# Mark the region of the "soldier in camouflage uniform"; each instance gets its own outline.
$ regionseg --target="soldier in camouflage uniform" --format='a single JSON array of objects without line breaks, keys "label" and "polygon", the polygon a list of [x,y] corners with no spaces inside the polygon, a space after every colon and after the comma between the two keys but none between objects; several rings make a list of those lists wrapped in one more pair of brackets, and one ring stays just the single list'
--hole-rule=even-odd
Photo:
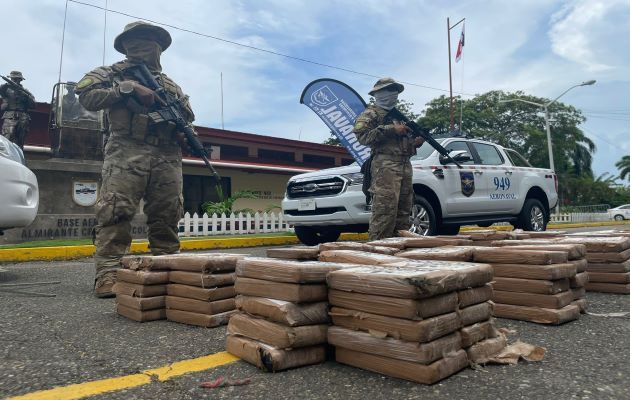
[{"label": "soldier in camouflage uniform", "polygon": [[22,86],[21,81],[24,80],[22,73],[18,71],[10,71],[9,79],[21,88],[19,89],[15,88],[11,85],[7,83],[0,86],[0,96],[3,99],[1,108],[2,114],[2,135],[9,139],[23,149],[25,138],[28,134],[30,122],[30,117],[27,111],[35,107],[35,101],[34,97],[27,89]]},{"label": "soldier in camouflage uniform", "polygon": [[397,102],[398,94],[404,90],[404,86],[396,82],[391,78],[382,78],[377,81],[373,89],[368,93],[375,97],[375,105],[371,104],[358,116],[354,128],[358,141],[371,149],[371,172],[372,178],[369,191],[372,197],[372,213],[369,226],[369,239],[374,240],[397,236],[397,231],[410,229],[410,216],[414,195],[412,184],[412,167],[409,158],[416,153],[416,148],[422,145],[423,141],[420,137],[415,139],[411,137],[409,128],[391,119],[387,115]]},{"label": "soldier in camouflage uniform", "polygon": [[145,199],[144,212],[147,218],[149,246],[153,255],[177,253],[180,247],[177,224],[183,213],[182,180],[182,156],[180,144],[184,145],[183,134],[177,131],[174,122],[153,122],[147,114],[149,109],[157,100],[155,93],[135,80],[125,69],[139,63],[144,63],[168,92],[182,100],[188,122],[194,121],[194,115],[185,95],[177,84],[161,72],[160,55],[171,43],[171,36],[163,28],[142,22],[134,22],[126,26],[123,32],[115,39],[114,46],[116,50],[126,55],[126,59],[108,67],[100,67],[87,74],[76,86],[80,103],[89,111],[105,110],[109,121],[109,139],[104,150],[101,191],[96,206],[95,251],[96,276],[94,288],[96,297],[110,297],[122,256],[128,251],[131,241],[131,223],[141,199]]}]

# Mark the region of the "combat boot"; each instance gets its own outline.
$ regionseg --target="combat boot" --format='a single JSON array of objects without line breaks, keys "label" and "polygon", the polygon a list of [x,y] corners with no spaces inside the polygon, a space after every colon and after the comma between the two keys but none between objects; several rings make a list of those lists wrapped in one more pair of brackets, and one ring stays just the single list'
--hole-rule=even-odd
[{"label": "combat boot", "polygon": [[94,287],[94,295],[99,298],[110,298],[116,296],[112,289],[116,281],[116,272],[108,272],[103,275],[95,280]]}]

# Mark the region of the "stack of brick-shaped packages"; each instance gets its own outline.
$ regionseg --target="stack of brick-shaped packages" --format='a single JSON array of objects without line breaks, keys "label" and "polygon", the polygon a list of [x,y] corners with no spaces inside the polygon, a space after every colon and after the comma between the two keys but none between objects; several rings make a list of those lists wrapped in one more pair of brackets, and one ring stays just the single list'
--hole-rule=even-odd
[{"label": "stack of brick-shaped packages", "polygon": [[116,309],[118,314],[135,321],[142,322],[161,320],[166,318],[165,306],[165,297],[167,290],[168,276],[168,272],[167,268],[152,268],[131,258],[123,258],[123,269],[117,270],[117,281],[112,290],[116,295]]},{"label": "stack of brick-shaped packages", "polygon": [[328,291],[325,280],[328,273],[347,266],[337,264],[283,259],[248,257],[238,261],[236,272],[236,306],[240,312],[231,317],[228,327],[226,346],[227,351],[266,371],[276,371],[324,362],[327,354],[327,333],[329,324],[328,307]]},{"label": "stack of brick-shaped packages", "polygon": [[227,324],[231,315],[235,313],[235,272],[237,261],[246,256],[238,254],[206,253],[208,254],[184,254],[172,256],[170,262],[169,283],[167,287],[166,308],[166,317],[170,321],[210,328]]},{"label": "stack of brick-shaped packages", "polygon": [[[552,242],[548,240],[530,239],[532,240],[514,241],[499,241],[494,243],[497,247],[510,246],[506,248],[517,250],[533,250],[556,251],[567,252],[568,263],[574,265],[576,269],[576,274],[567,278],[569,283],[570,290],[573,294],[573,300],[571,304],[578,306],[581,313],[585,313],[587,308],[586,291],[585,286],[589,280],[589,275],[587,272],[586,247],[584,244],[572,243],[565,244]],[[496,284],[499,287],[508,283],[512,283],[511,288],[519,283],[511,277],[495,277]]]},{"label": "stack of brick-shaped packages", "polygon": [[475,248],[473,257],[474,261],[492,264],[494,271],[493,293],[494,315],[498,317],[522,320],[546,324],[560,324],[579,318],[581,308],[577,305],[571,304],[574,300],[574,293],[570,287],[570,279],[575,279],[577,271],[575,263],[569,263],[567,251],[558,251],[515,249],[508,247]]},{"label": "stack of brick-shaped packages", "polygon": [[587,291],[623,294],[630,294],[630,237],[620,236],[615,237],[567,237],[557,240],[558,243],[583,243],[586,247],[586,260],[589,262],[586,268],[588,273],[588,282],[585,286]]},{"label": "stack of brick-shaped packages", "polygon": [[239,254],[205,253],[179,254],[155,256],[128,256],[123,258],[122,263],[124,268],[118,271],[117,282],[114,288],[117,295],[117,309],[119,314],[131,319],[142,322],[166,318],[170,321],[205,327],[214,327],[226,324],[235,310],[235,293],[234,286],[236,262],[246,256]]},{"label": "stack of brick-shaped packages", "polygon": [[492,322],[491,288],[487,285],[492,279],[492,267],[488,265],[456,261],[441,261],[447,259],[470,261],[472,250],[459,248],[430,249],[429,244],[438,245],[446,243],[439,238],[406,238],[386,241],[388,245],[399,242],[399,249],[418,247],[424,248],[398,253],[408,258],[346,250],[321,251],[319,260],[364,265],[331,272],[328,276],[329,296],[333,326],[328,330],[328,342],[336,348],[336,361],[391,376],[426,384],[432,384],[453,374],[468,366],[470,361],[483,363],[506,347],[505,337],[497,333]]}]

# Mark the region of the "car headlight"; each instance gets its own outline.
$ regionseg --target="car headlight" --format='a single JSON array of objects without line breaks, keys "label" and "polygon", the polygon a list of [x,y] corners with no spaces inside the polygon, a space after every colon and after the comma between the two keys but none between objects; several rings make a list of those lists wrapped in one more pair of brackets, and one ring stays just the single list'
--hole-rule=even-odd
[{"label": "car headlight", "polygon": [[349,185],[360,185],[364,182],[363,181],[364,178],[362,173],[359,172],[357,173],[346,174],[340,175],[347,180]]},{"label": "car headlight", "polygon": [[25,166],[25,161],[23,153],[21,149],[5,137],[0,135],[0,156],[7,158],[11,160],[19,163]]}]

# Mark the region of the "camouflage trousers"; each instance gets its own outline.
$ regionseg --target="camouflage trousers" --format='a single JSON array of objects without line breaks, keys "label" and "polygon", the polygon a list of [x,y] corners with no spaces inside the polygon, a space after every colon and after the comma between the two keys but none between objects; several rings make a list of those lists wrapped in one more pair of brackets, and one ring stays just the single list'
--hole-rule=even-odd
[{"label": "camouflage trousers", "polygon": [[9,111],[2,116],[2,135],[23,149],[25,138],[29,131],[30,123],[30,118],[27,112]]},{"label": "camouflage trousers", "polygon": [[120,268],[120,259],[128,250],[132,241],[131,230],[131,222],[139,206],[140,200],[144,200],[143,210],[147,217],[148,237],[151,253],[155,255],[177,253],[180,247],[177,224],[183,213],[181,149],[176,145],[172,145],[156,147],[133,139],[119,136],[111,136],[105,148],[101,190],[96,206],[97,225],[94,232],[96,278]]},{"label": "camouflage trousers", "polygon": [[410,229],[410,215],[413,202],[412,173],[412,167],[408,158],[394,157],[386,155],[378,155],[373,158],[371,169],[372,179],[369,191],[372,195],[372,213],[369,226],[369,239],[374,240],[398,236],[396,231]]}]

